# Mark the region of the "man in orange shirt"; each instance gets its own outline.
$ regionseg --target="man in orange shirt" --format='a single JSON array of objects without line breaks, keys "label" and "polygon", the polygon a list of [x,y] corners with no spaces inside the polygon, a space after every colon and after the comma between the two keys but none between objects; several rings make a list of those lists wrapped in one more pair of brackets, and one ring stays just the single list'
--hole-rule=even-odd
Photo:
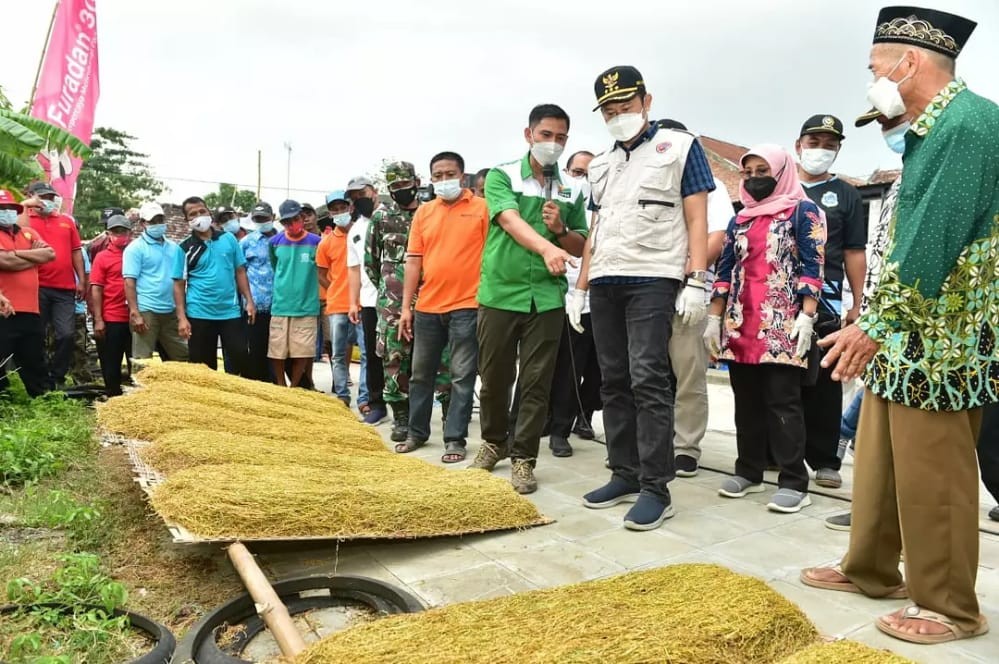
[{"label": "man in orange shirt", "polygon": [[38,231],[55,252],[55,260],[38,267],[40,313],[43,326],[53,328],[54,344],[51,357],[47,359],[49,389],[63,387],[74,356],[75,316],[76,301],[83,300],[88,287],[82,251],[82,244],[75,221],[70,217],[60,212],[62,201],[53,188],[46,182],[36,182],[28,187],[28,194],[40,200],[40,207],[29,207],[27,214],[29,225]]},{"label": "man in orange shirt", "polygon": [[[361,359],[358,404],[367,404],[366,360],[363,331],[360,324],[350,323],[348,315],[350,306],[347,265],[347,236],[352,223],[349,204],[343,191],[335,191],[327,196],[327,207],[334,230],[324,235],[317,249],[316,262],[320,287],[326,289],[326,303],[325,312],[328,316],[332,343],[333,393],[349,407],[351,400],[349,384],[349,371],[350,359],[346,350],[356,343],[359,347]],[[385,418],[387,411],[382,404],[378,421]]]},{"label": "man in orange shirt", "polygon": [[[55,253],[38,231],[25,225],[24,206],[18,203],[8,191],[0,189],[0,292],[4,293],[8,301],[6,309],[13,309],[13,316],[8,312],[0,317],[0,397],[6,392],[8,386],[7,371],[16,366],[28,394],[33,397],[46,392],[48,378],[44,356],[43,329],[39,311],[39,291],[38,266],[55,260]],[[32,199],[32,204],[39,204],[38,199]]]},{"label": "man in orange shirt", "polygon": [[464,178],[464,160],[455,152],[443,152],[431,158],[430,169],[436,199],[417,209],[410,229],[402,303],[411,303],[419,290],[414,313],[408,305],[401,308],[400,335],[413,342],[410,394],[409,437],[406,443],[411,448],[422,446],[429,439],[435,382],[445,348],[451,345],[451,404],[444,426],[445,452],[441,460],[447,464],[464,460],[478,362],[477,321],[477,298],[482,256],[489,224],[489,216],[486,202],[461,185]]}]

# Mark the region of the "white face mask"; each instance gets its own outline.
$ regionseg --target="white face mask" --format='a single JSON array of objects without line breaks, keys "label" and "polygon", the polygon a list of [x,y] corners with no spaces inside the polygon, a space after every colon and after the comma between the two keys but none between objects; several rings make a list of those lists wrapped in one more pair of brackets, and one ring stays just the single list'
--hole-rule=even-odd
[{"label": "white face mask", "polygon": [[189,222],[189,226],[192,231],[199,232],[206,232],[211,228],[212,218],[210,215],[205,215],[197,217]]},{"label": "white face mask", "polygon": [[811,175],[816,176],[827,173],[837,157],[837,151],[823,149],[811,148],[809,149],[802,149],[800,161],[803,170]]},{"label": "white face mask", "polygon": [[627,142],[636,137],[643,129],[646,123],[645,115],[641,113],[624,113],[616,116],[607,121],[607,128],[612,137],[616,140],[622,142]]},{"label": "white face mask", "polygon": [[900,125],[887,130],[882,131],[883,137],[889,149],[898,154],[903,154],[905,151],[905,137],[911,126],[910,122],[905,122]]},{"label": "white face mask", "polygon": [[351,216],[349,212],[335,215],[332,218],[333,223],[338,227],[343,228],[348,227],[351,221]]},{"label": "white face mask", "polygon": [[565,147],[555,142],[536,142],[531,147],[530,151],[535,160],[543,166],[548,166],[556,164]]},{"label": "white face mask", "polygon": [[460,180],[455,179],[445,180],[433,183],[433,188],[435,195],[447,201],[455,200],[461,194],[462,188]]},{"label": "white face mask", "polygon": [[869,84],[867,95],[868,101],[887,118],[891,119],[899,117],[905,113],[906,109],[904,101],[898,89],[901,83],[911,78],[911,73],[898,81],[892,81],[889,77],[905,59],[904,55],[889,72],[886,76],[880,77],[873,83]]}]

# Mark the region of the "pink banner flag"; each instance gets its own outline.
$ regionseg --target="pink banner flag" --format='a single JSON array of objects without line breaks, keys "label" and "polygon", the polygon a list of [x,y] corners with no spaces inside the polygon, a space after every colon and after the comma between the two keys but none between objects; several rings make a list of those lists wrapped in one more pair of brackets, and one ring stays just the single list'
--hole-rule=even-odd
[{"label": "pink banner flag", "polygon": [[[87,144],[91,141],[95,110],[99,95],[99,79],[96,0],[60,0],[30,115],[66,130]],[[63,213],[71,214],[75,195],[75,184],[83,161],[63,151],[47,149],[39,155],[39,161],[49,174],[52,185],[63,199]]]}]

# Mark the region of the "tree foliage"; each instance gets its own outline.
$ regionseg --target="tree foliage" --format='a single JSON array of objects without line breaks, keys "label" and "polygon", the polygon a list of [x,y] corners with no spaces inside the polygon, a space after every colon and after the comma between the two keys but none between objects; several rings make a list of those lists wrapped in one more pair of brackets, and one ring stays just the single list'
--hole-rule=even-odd
[{"label": "tree foliage", "polygon": [[209,209],[213,210],[219,207],[231,207],[245,214],[249,212],[257,202],[256,192],[248,190],[238,190],[235,185],[227,183],[220,183],[219,188],[217,192],[212,192],[204,196],[205,201]]},{"label": "tree foliage", "polygon": [[146,162],[147,155],[134,151],[130,146],[135,137],[116,129],[99,126],[94,132],[91,144],[92,154],[81,170],[77,185],[77,197],[75,201],[74,215],[80,223],[84,237],[91,237],[102,230],[99,219],[101,209],[108,207],[119,207],[125,210],[157,197],[166,190],[165,185],[154,176]]}]

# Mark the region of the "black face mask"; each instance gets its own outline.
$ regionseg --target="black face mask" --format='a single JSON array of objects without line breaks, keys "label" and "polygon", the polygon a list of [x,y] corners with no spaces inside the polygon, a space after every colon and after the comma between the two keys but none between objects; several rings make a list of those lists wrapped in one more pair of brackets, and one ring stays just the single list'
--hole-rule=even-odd
[{"label": "black face mask", "polygon": [[369,198],[363,197],[355,200],[353,204],[354,208],[352,218],[355,220],[360,217],[370,218],[374,210],[374,201]]},{"label": "black face mask", "polygon": [[744,186],[747,193],[756,201],[762,201],[773,193],[777,185],[777,181],[774,177],[768,176],[763,177],[753,177],[747,178],[744,182]]},{"label": "black face mask", "polygon": [[391,197],[400,207],[407,208],[416,200],[417,195],[417,191],[416,187],[412,187],[393,191],[389,192]]}]

